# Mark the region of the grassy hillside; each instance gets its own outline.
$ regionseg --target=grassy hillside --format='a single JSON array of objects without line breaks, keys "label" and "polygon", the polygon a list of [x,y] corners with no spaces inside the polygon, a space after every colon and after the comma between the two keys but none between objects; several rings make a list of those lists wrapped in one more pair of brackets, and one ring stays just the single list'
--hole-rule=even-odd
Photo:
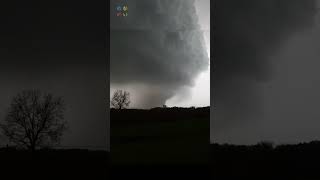
[{"label": "grassy hillside", "polygon": [[113,164],[126,165],[134,164],[135,165],[145,165],[186,164],[203,164],[208,162],[209,144],[209,127],[210,113],[209,106],[205,108],[156,108],[148,110],[129,109],[123,110],[111,109],[111,161]]}]

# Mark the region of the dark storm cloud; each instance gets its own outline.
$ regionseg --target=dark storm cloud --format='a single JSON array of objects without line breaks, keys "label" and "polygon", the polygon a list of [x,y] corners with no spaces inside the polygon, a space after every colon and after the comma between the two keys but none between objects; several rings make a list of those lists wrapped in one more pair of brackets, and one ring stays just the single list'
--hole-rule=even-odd
[{"label": "dark storm cloud", "polygon": [[[211,138],[219,137],[221,139],[229,139],[227,138],[222,138],[222,131],[233,129],[232,131],[246,124],[251,124],[245,128],[254,129],[259,117],[263,114],[263,107],[261,100],[263,95],[261,89],[266,88],[263,83],[267,83],[273,78],[272,74],[273,58],[289,38],[305,30],[314,26],[314,18],[316,7],[316,1],[312,0],[307,1],[293,0],[271,0],[267,1],[261,0],[248,0],[244,1],[230,0],[219,0],[214,3],[215,8],[214,13],[214,38],[213,42],[214,56],[214,65],[215,67],[213,75],[214,87],[214,94],[212,97],[217,110],[213,112],[211,127]],[[243,134],[237,137],[244,137],[247,135]]]},{"label": "dark storm cloud", "polygon": [[145,0],[127,1],[129,8],[129,16],[120,18],[115,16],[115,7],[120,1],[113,0],[111,4],[111,46],[110,50],[111,54],[111,67],[110,71],[112,84],[144,84],[153,87],[157,87],[157,92],[149,97],[145,96],[144,105],[146,107],[163,105],[167,99],[174,95],[174,92],[182,86],[188,86],[192,85],[195,77],[202,71],[208,67],[208,60],[201,31],[198,22],[196,11],[193,0],[157,0],[153,1]]},{"label": "dark storm cloud", "polygon": [[2,64],[15,65],[20,64],[28,66],[51,66],[53,65],[60,66],[59,63],[68,64],[85,64],[89,62],[85,58],[81,58],[83,55],[89,57],[97,53],[103,54],[101,50],[105,48],[105,24],[100,23],[105,19],[103,8],[97,9],[97,4],[87,4],[79,2],[76,4],[70,1],[67,2],[58,2],[50,4],[44,3],[37,3],[25,2],[19,3],[11,2],[5,3],[1,7],[0,20],[1,24],[0,35],[1,40],[0,44]]},{"label": "dark storm cloud", "polygon": [[258,0],[247,0],[243,1],[229,0],[219,0],[215,2],[214,22],[215,26],[214,33],[214,51],[215,57],[214,62],[219,72],[223,72],[225,75],[240,74],[246,76],[253,77],[259,80],[265,80],[269,78],[269,69],[270,65],[266,58],[270,54],[274,53],[281,44],[285,40],[293,34],[313,25],[313,17],[315,14],[315,0],[302,1],[298,0],[272,0],[268,1]]},{"label": "dark storm cloud", "polygon": [[50,92],[57,96],[63,96],[67,105],[67,109],[65,115],[66,119],[69,123],[70,128],[63,138],[62,145],[78,147],[79,146],[102,147],[106,148],[108,146],[107,117],[106,111],[107,107],[106,99],[108,94],[106,82],[107,69],[106,54],[106,8],[105,3],[99,4],[92,2],[71,1],[39,2],[17,2],[12,1],[4,2],[0,7],[0,22],[1,26],[0,31],[0,120],[4,117],[4,112],[14,95],[24,89],[38,89],[45,92]]}]

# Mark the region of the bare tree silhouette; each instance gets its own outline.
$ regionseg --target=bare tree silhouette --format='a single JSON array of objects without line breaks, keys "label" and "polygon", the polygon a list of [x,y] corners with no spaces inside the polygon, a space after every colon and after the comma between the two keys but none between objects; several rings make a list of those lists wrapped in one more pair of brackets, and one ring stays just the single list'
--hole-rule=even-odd
[{"label": "bare tree silhouette", "polygon": [[63,133],[67,127],[67,123],[64,119],[64,115],[65,107],[63,99],[60,97],[55,97],[51,94],[44,94],[37,90],[26,90],[19,93],[13,98],[10,106],[6,115],[4,122],[0,124],[1,130],[2,128],[4,134],[8,137],[9,141],[18,146],[29,149],[33,152],[39,147],[49,147],[60,143],[61,137]]},{"label": "bare tree silhouette", "polygon": [[113,95],[112,99],[111,100],[111,105],[113,108],[120,109],[124,109],[129,106],[130,102],[131,102],[130,99],[130,93],[126,91],[118,90],[116,90]]}]

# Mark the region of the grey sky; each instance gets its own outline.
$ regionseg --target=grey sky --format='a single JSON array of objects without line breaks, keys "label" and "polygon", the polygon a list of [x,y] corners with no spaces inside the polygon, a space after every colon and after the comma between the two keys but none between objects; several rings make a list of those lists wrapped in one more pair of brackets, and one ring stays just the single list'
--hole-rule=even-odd
[{"label": "grey sky", "polygon": [[[178,94],[184,97],[190,97],[190,90],[196,83],[196,79],[200,73],[208,69],[209,62],[205,38],[203,35],[202,21],[198,21],[198,14],[193,0],[157,0],[153,1],[143,0],[127,1],[129,8],[129,16],[120,18],[115,16],[111,16],[111,51],[111,94],[116,89],[125,89],[131,93],[132,102],[131,107],[144,108],[149,108],[165,104],[168,99]],[[119,1],[113,0],[110,7],[115,7]],[[116,13],[112,8],[110,13]]]},{"label": "grey sky", "polygon": [[[182,93],[178,93],[166,101],[167,106],[178,106],[187,107],[194,106],[199,107],[206,106],[210,106],[210,64],[207,70],[203,71],[197,76],[195,80],[195,84],[190,89],[188,94]],[[195,0],[194,4],[196,9],[197,14],[201,31],[204,39],[206,51],[207,51],[207,55],[210,59],[210,0]]]},{"label": "grey sky", "polygon": [[320,114],[318,110],[320,81],[318,68],[320,64],[319,44],[320,32],[315,22],[317,15],[315,11],[316,1],[304,1],[292,0],[279,1],[275,0],[267,1],[256,1],[250,0],[242,1],[231,0],[227,1],[217,1],[216,24],[214,48],[216,70],[212,75],[214,79],[214,95],[215,108],[212,112],[211,127],[211,141],[223,143],[248,144],[255,143],[262,140],[269,140],[278,143],[292,143],[320,139]]},{"label": "grey sky", "polygon": [[[36,5],[29,2],[22,3],[8,2],[5,6],[1,7],[0,19],[1,23],[0,36],[0,82],[1,86],[0,91],[0,121],[4,118],[6,109],[8,108],[12,97],[22,90],[29,89],[38,89],[41,91],[51,93],[56,96],[63,96],[67,106],[65,114],[65,118],[69,123],[70,129],[63,137],[62,146],[98,148],[106,149],[109,144],[108,139],[107,124],[107,104],[104,100],[107,98],[106,73],[107,65],[105,51],[106,28],[105,7],[97,8],[97,4],[83,3],[79,2],[76,7],[72,3],[64,2],[63,4],[55,3],[50,5],[38,3]],[[6,143],[2,135],[0,144]]]}]

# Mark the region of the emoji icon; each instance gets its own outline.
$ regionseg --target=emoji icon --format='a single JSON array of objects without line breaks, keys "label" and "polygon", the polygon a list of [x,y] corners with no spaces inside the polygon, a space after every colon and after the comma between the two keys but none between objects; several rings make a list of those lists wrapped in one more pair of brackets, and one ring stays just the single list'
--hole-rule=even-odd
[{"label": "emoji icon", "polygon": [[124,5],[126,6],[123,6],[123,11],[128,11],[128,6]]},{"label": "emoji icon", "polygon": [[116,14],[118,18],[119,17],[123,15],[121,14],[123,13],[119,12]]},{"label": "emoji icon", "polygon": [[118,11],[122,11],[122,7],[120,5],[116,7],[117,12]]}]

